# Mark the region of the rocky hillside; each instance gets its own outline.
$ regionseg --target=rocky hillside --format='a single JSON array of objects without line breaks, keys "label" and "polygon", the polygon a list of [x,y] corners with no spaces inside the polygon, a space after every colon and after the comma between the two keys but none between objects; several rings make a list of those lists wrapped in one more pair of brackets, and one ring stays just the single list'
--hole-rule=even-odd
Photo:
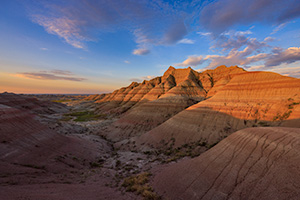
[{"label": "rocky hillside", "polygon": [[247,128],[233,134],[208,151],[196,158],[180,162],[164,169],[156,175],[153,185],[156,190],[167,199],[299,199],[300,175],[299,167],[300,163],[300,131],[296,128]]},{"label": "rocky hillside", "polygon": [[173,117],[161,125],[153,129],[138,139],[139,144],[147,143],[156,146],[163,140],[167,142],[174,138],[175,140],[175,148],[186,143],[198,141],[210,144],[214,144],[235,131],[248,127],[267,126],[279,126],[300,127],[300,79],[282,76],[278,74],[267,72],[249,72],[241,74],[235,75],[231,80],[210,98],[200,102],[186,109]]}]

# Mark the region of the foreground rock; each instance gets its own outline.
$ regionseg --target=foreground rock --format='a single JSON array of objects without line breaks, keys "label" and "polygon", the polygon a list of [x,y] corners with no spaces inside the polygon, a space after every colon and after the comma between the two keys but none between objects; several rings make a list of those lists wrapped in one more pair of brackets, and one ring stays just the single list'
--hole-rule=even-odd
[{"label": "foreground rock", "polygon": [[296,128],[247,128],[239,131],[233,134],[205,153],[194,159],[184,161],[164,169],[155,177],[153,185],[156,190],[167,199],[269,199],[299,199],[300,195],[299,191],[300,185],[300,130]]}]

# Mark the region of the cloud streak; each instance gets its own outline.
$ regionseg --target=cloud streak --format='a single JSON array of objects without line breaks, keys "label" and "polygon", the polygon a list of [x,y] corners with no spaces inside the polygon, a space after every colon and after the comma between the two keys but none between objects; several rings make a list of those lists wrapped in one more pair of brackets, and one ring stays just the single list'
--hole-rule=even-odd
[{"label": "cloud streak", "polygon": [[60,80],[75,81],[77,82],[80,81],[88,80],[85,78],[77,77],[76,78],[72,72],[63,70],[51,70],[53,71],[48,71],[30,72],[25,72],[16,74],[15,76],[32,79],[43,80]]},{"label": "cloud streak", "polygon": [[188,58],[181,63],[178,63],[174,65],[177,66],[196,66],[201,64],[205,61],[207,60],[202,58],[204,57],[200,56],[189,56]]},{"label": "cloud streak", "polygon": [[134,55],[146,55],[150,53],[150,50],[141,48],[142,49],[135,49],[133,52]]},{"label": "cloud streak", "polygon": [[180,44],[194,44],[195,42],[196,41],[189,39],[185,38],[177,42]]}]

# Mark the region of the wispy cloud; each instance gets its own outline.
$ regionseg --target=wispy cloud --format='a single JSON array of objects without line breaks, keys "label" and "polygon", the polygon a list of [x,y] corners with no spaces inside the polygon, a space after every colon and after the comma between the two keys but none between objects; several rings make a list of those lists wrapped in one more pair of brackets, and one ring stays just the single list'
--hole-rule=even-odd
[{"label": "wispy cloud", "polygon": [[[71,71],[65,70],[53,69],[55,70],[48,71],[53,74],[60,75],[70,76],[74,75]],[[46,70],[45,72],[47,72]]]},{"label": "wispy cloud", "polygon": [[289,22],[284,22],[286,23],[282,23],[274,28],[271,34],[271,35],[276,33],[284,28]]},{"label": "wispy cloud", "polygon": [[205,61],[207,61],[201,56],[189,56],[188,58],[181,63],[178,63],[174,65],[176,66],[196,66],[201,64]]},{"label": "wispy cloud", "polygon": [[185,38],[179,41],[178,42],[178,43],[183,44],[194,44],[195,42],[196,41],[189,39]]},{"label": "wispy cloud", "polygon": [[129,64],[130,64],[130,61],[126,60],[125,59],[124,63]]},{"label": "wispy cloud", "polygon": [[134,55],[145,55],[150,53],[150,50],[146,49],[135,49],[133,52]]},{"label": "wispy cloud", "polygon": [[85,48],[84,41],[88,41],[92,40],[83,35],[82,31],[80,28],[81,25],[83,25],[83,22],[65,17],[55,17],[39,15],[33,15],[32,18],[33,22],[34,22],[44,27],[47,32],[58,36],[74,47],[77,48]]},{"label": "wispy cloud", "polygon": [[271,69],[271,71],[282,74],[282,75],[289,76],[293,77],[300,78],[300,67],[289,67],[283,66],[285,67],[274,68],[276,69]]},{"label": "wispy cloud", "polygon": [[81,81],[88,80],[85,78],[77,77],[76,78],[72,72],[63,70],[50,70],[52,71],[48,71],[30,72],[26,72],[15,74],[15,76],[32,79],[45,80],[59,80],[76,81]]},{"label": "wispy cloud", "polygon": [[156,77],[157,76],[142,76],[144,77],[136,78],[131,78],[130,81],[133,82],[141,82],[145,80],[150,80]]},{"label": "wispy cloud", "polygon": [[143,79],[135,78],[131,78],[130,81],[133,82],[141,82],[142,80]]},{"label": "wispy cloud", "polygon": [[242,47],[247,46],[252,49],[260,49],[264,47],[269,47],[266,40],[261,42],[259,41],[255,38],[246,37],[245,35],[241,34],[229,34],[227,35],[221,35],[215,39],[214,43],[211,48],[212,49],[220,49],[223,51],[232,50],[230,49],[236,50],[240,49]]},{"label": "wispy cloud", "polygon": [[[283,64],[289,64],[294,63],[300,60],[300,47],[291,47],[287,49],[277,48],[276,47],[272,49],[272,52],[268,53],[257,53],[265,46],[258,43],[246,46],[243,50],[239,50],[233,49],[226,55],[210,55],[202,56],[204,55],[194,56],[190,56],[185,60],[181,63],[174,64],[177,66],[196,66],[200,65],[205,62],[209,63],[206,69],[211,69],[221,65],[225,65],[229,66],[236,65],[242,66],[251,70],[269,70],[282,65]],[[256,62],[264,63],[259,65],[255,65]]]},{"label": "wispy cloud", "polygon": [[187,29],[185,23],[185,12],[181,9],[184,3],[173,5],[162,0],[152,1],[139,1],[119,0],[111,1],[101,0],[97,1],[91,0],[75,0],[73,1],[41,1],[36,8],[28,6],[32,21],[44,27],[47,32],[58,36],[66,42],[76,48],[85,49],[87,41],[95,41],[99,39],[100,33],[105,32],[109,32],[121,29],[126,29],[133,33],[138,30],[139,34],[136,38],[138,49],[147,47],[153,45],[166,45],[175,44],[187,34]]},{"label": "wispy cloud", "polygon": [[147,75],[149,76],[144,76],[140,78],[143,80],[150,80],[156,77],[157,76],[153,76]]},{"label": "wispy cloud", "polygon": [[273,42],[275,39],[276,38],[270,37],[266,37],[264,40],[264,42]]},{"label": "wispy cloud", "polygon": [[234,34],[239,35],[248,35],[253,34],[253,32],[249,30],[245,31],[238,31]]},{"label": "wispy cloud", "polygon": [[210,3],[201,10],[200,17],[200,21],[204,28],[217,34],[219,34],[229,29],[235,25],[243,24],[244,25],[249,25],[255,22],[260,22],[272,24],[280,24],[285,22],[289,20],[300,16],[300,1],[295,0],[283,1],[257,0],[246,0],[242,1],[238,0],[218,0]]},{"label": "wispy cloud", "polygon": [[197,34],[204,36],[209,36],[213,34],[210,32],[197,32]]},{"label": "wispy cloud", "polygon": [[264,65],[258,65],[256,66],[250,66],[245,68],[249,71],[255,71],[260,70],[264,68]]},{"label": "wispy cloud", "polygon": [[42,47],[44,48],[40,48],[40,50],[47,51],[49,49],[47,48]]},{"label": "wispy cloud", "polygon": [[208,60],[210,62],[208,66],[206,67],[209,69],[214,68],[220,65],[228,65],[226,66],[238,65],[243,66],[251,64],[262,60],[268,56],[267,54],[263,53],[255,55],[249,56],[253,53],[253,49],[246,47],[246,48],[240,51],[234,50],[230,51],[228,55],[224,56],[216,55],[207,55],[204,60]]},{"label": "wispy cloud", "polygon": [[272,67],[277,66],[283,63],[290,64],[300,60],[300,47],[291,47],[289,48],[284,50],[278,51],[275,53],[269,56],[266,61],[265,64],[267,67]]}]

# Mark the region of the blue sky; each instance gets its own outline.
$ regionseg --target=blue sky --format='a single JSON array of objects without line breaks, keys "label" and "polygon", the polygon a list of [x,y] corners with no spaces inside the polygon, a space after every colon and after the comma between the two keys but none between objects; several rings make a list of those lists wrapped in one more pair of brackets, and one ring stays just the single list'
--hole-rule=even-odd
[{"label": "blue sky", "polygon": [[300,18],[300,1],[294,0],[243,0],[228,0],[202,1],[198,0],[182,1],[150,1],[116,0],[112,1],[100,0],[46,0],[37,1],[31,0],[3,0],[0,9],[0,92],[7,91],[19,93],[96,93],[109,92],[120,87],[128,85],[132,81],[140,81],[161,75],[171,65],[178,68],[190,66],[194,69],[200,71],[214,68],[220,65],[237,65],[248,70],[262,70],[271,71],[300,78]]}]

